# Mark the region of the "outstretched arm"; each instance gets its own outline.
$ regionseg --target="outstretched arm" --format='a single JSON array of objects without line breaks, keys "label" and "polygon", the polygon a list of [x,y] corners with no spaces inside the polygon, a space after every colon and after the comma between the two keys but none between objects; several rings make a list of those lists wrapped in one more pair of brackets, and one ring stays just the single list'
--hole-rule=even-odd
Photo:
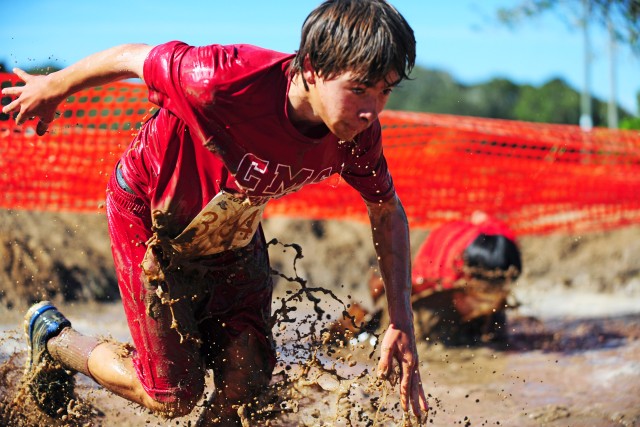
[{"label": "outstretched arm", "polygon": [[43,135],[54,118],[56,109],[61,102],[72,94],[86,88],[105,84],[119,80],[138,77],[142,79],[144,62],[152,47],[144,44],[127,44],[114,47],[91,55],[66,68],[48,75],[31,75],[17,68],[13,70],[16,75],[25,82],[24,86],[9,87],[2,90],[2,94],[18,97],[3,108],[2,112],[7,114],[17,112],[16,123],[20,125],[30,118],[36,117],[40,119],[36,129],[38,135]]},{"label": "outstretched arm", "polygon": [[403,410],[408,411],[410,405],[417,417],[429,411],[419,372],[418,359],[413,324],[413,314],[410,299],[411,290],[410,273],[410,251],[408,222],[400,200],[395,196],[385,203],[366,203],[372,228],[372,233],[381,273],[385,286],[390,322],[382,342],[381,357],[378,367],[378,376],[386,378],[390,375],[394,358],[401,368],[400,396]]}]

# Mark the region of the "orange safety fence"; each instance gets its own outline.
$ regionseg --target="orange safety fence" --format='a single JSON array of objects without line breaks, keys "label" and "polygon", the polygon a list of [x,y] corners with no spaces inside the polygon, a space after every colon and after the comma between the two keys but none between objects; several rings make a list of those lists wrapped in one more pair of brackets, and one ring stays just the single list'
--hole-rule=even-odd
[{"label": "orange safety fence", "polygon": [[[412,227],[431,228],[449,220],[468,218],[473,211],[481,210],[505,220],[519,234],[539,234],[557,231],[575,233],[608,229],[638,223],[640,217],[640,132],[600,129],[584,132],[577,126],[543,124],[459,116],[387,111],[380,118],[383,127],[384,149],[394,181]],[[155,108],[148,101],[146,88],[140,84],[118,83],[80,92],[67,100],[60,108],[61,114],[44,137],[35,136],[35,120],[19,127],[8,115],[0,114],[0,208],[58,211],[96,212],[104,203],[106,182],[117,160],[141,124]],[[271,202],[265,214],[316,219],[346,219],[366,221],[366,210],[359,196],[336,175],[322,183],[305,187],[299,192]],[[14,75],[0,73],[1,87],[15,85],[18,81]],[[11,100],[4,96],[1,103],[5,105]]]}]

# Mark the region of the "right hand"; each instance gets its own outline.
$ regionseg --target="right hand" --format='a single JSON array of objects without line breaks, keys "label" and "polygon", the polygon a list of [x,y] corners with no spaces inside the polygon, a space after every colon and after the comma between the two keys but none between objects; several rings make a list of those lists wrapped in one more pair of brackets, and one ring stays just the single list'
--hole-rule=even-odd
[{"label": "right hand", "polygon": [[55,117],[57,107],[63,101],[65,97],[58,89],[51,75],[32,75],[16,67],[13,71],[19,78],[25,82],[25,86],[19,86],[9,87],[2,89],[2,95],[13,96],[17,98],[1,109],[6,115],[17,111],[16,124],[21,125],[26,121],[37,117],[39,120],[36,127],[36,133],[40,136],[45,134],[49,126]]},{"label": "right hand", "polygon": [[400,369],[400,400],[403,411],[407,413],[411,407],[418,420],[426,419],[429,411],[429,407],[424,390],[419,369],[419,363],[414,334],[412,326],[405,328],[400,328],[391,323],[385,333],[382,341],[381,356],[378,365],[378,379],[389,379],[393,370],[393,363],[395,358]]}]

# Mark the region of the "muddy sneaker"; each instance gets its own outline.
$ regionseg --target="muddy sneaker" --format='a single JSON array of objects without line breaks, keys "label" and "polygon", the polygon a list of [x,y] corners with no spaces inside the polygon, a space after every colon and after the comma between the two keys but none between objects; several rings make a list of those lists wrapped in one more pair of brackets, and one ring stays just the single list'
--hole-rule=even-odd
[{"label": "muddy sneaker", "polygon": [[28,358],[24,376],[24,380],[33,399],[43,412],[52,417],[57,418],[66,414],[69,403],[74,397],[74,391],[75,381],[72,373],[53,360],[48,351],[46,345],[48,340],[56,336],[65,328],[71,326],[70,321],[63,316],[49,301],[43,301],[32,306],[25,316],[24,328],[28,343]]}]

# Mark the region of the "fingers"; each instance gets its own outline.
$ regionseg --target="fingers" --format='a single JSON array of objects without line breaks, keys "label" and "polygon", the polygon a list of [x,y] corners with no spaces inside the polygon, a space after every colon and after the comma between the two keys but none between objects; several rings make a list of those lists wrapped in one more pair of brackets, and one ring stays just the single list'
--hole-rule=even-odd
[{"label": "fingers", "polygon": [[422,384],[418,368],[417,366],[414,370],[414,373],[412,377],[411,392],[411,404],[414,415],[422,421],[422,418],[425,418],[428,413],[429,409],[428,403],[426,397]]},{"label": "fingers", "polygon": [[37,122],[36,129],[36,134],[39,136],[43,136],[47,131],[50,124],[50,122],[46,122],[41,119]]},{"label": "fingers", "polygon": [[[19,106],[20,102],[17,98],[16,100],[14,100],[7,105],[2,108],[2,112],[6,114],[8,114],[12,112]],[[3,89],[3,94],[5,94],[5,92]]]},{"label": "fingers", "polygon": [[19,68],[14,68],[13,71],[20,79],[26,82],[28,81],[31,76],[30,74],[26,72]]},{"label": "fingers", "polygon": [[[412,382],[414,375],[414,370],[416,369],[413,362],[413,357],[409,354],[405,354],[400,361],[401,363],[401,369],[402,377],[400,385],[400,399],[402,408],[405,412],[409,410],[409,400],[412,400],[413,387]],[[411,403],[413,404],[413,400]]]},{"label": "fingers", "polygon": [[[25,90],[25,86],[14,86],[2,89],[2,95],[17,97],[14,100],[2,108],[3,113],[8,114],[17,112],[15,119],[17,125],[22,125],[28,120],[32,120],[39,115],[31,113],[28,117],[25,113],[30,109],[24,107],[23,103],[24,101],[21,97]],[[47,112],[39,118],[40,119],[36,125],[36,134],[39,136],[43,136],[47,131],[54,118],[55,111],[52,115]],[[13,72],[26,82],[27,80],[31,79],[31,75],[25,72],[17,68]]]},{"label": "fingers", "polygon": [[383,346],[381,350],[381,355],[377,370],[377,377],[381,379],[386,379],[390,376],[393,361],[392,356],[393,358],[392,352],[390,347],[385,347]]},{"label": "fingers", "polygon": [[395,360],[397,360],[400,373],[400,402],[403,410],[407,415],[410,409],[417,418],[422,421],[428,414],[429,407],[425,393],[422,384],[418,363],[419,360],[415,343],[410,336],[389,327],[382,342],[381,355],[377,371],[378,378],[389,379],[393,365]]},{"label": "fingers", "polygon": [[[53,117],[48,119],[44,118],[40,118],[36,126],[36,132],[38,136],[43,136],[47,132],[48,128],[53,120]],[[18,100],[14,100],[13,102],[2,108],[2,112],[6,114],[10,114],[20,106],[20,102]],[[34,116],[26,117],[20,110],[17,115],[15,120],[17,125],[22,125],[25,121],[34,119]]]},{"label": "fingers", "polygon": [[398,359],[401,369],[400,397],[400,401],[403,411],[408,412],[410,407],[415,416],[421,420],[428,412],[428,405],[422,384],[419,370],[417,354],[409,351],[401,355]]},{"label": "fingers", "polygon": [[22,92],[24,88],[24,86],[13,86],[11,87],[7,87],[2,89],[2,95],[17,96],[19,96]]},{"label": "fingers", "polygon": [[12,87],[9,87],[2,89],[2,95],[14,96],[17,98],[2,108],[2,113],[9,114],[13,112],[18,111],[18,115],[16,117],[16,124],[21,125],[25,120],[21,111],[21,105],[22,101],[19,97],[24,89],[24,86],[16,86]]},{"label": "fingers", "polygon": [[42,116],[38,122],[36,126],[36,132],[38,136],[43,136],[47,131],[49,126],[53,121],[55,117],[55,112],[51,114],[48,113]]},{"label": "fingers", "polygon": [[20,110],[17,115],[15,120],[17,125],[22,125],[26,120],[27,119],[23,113],[22,110]]}]

